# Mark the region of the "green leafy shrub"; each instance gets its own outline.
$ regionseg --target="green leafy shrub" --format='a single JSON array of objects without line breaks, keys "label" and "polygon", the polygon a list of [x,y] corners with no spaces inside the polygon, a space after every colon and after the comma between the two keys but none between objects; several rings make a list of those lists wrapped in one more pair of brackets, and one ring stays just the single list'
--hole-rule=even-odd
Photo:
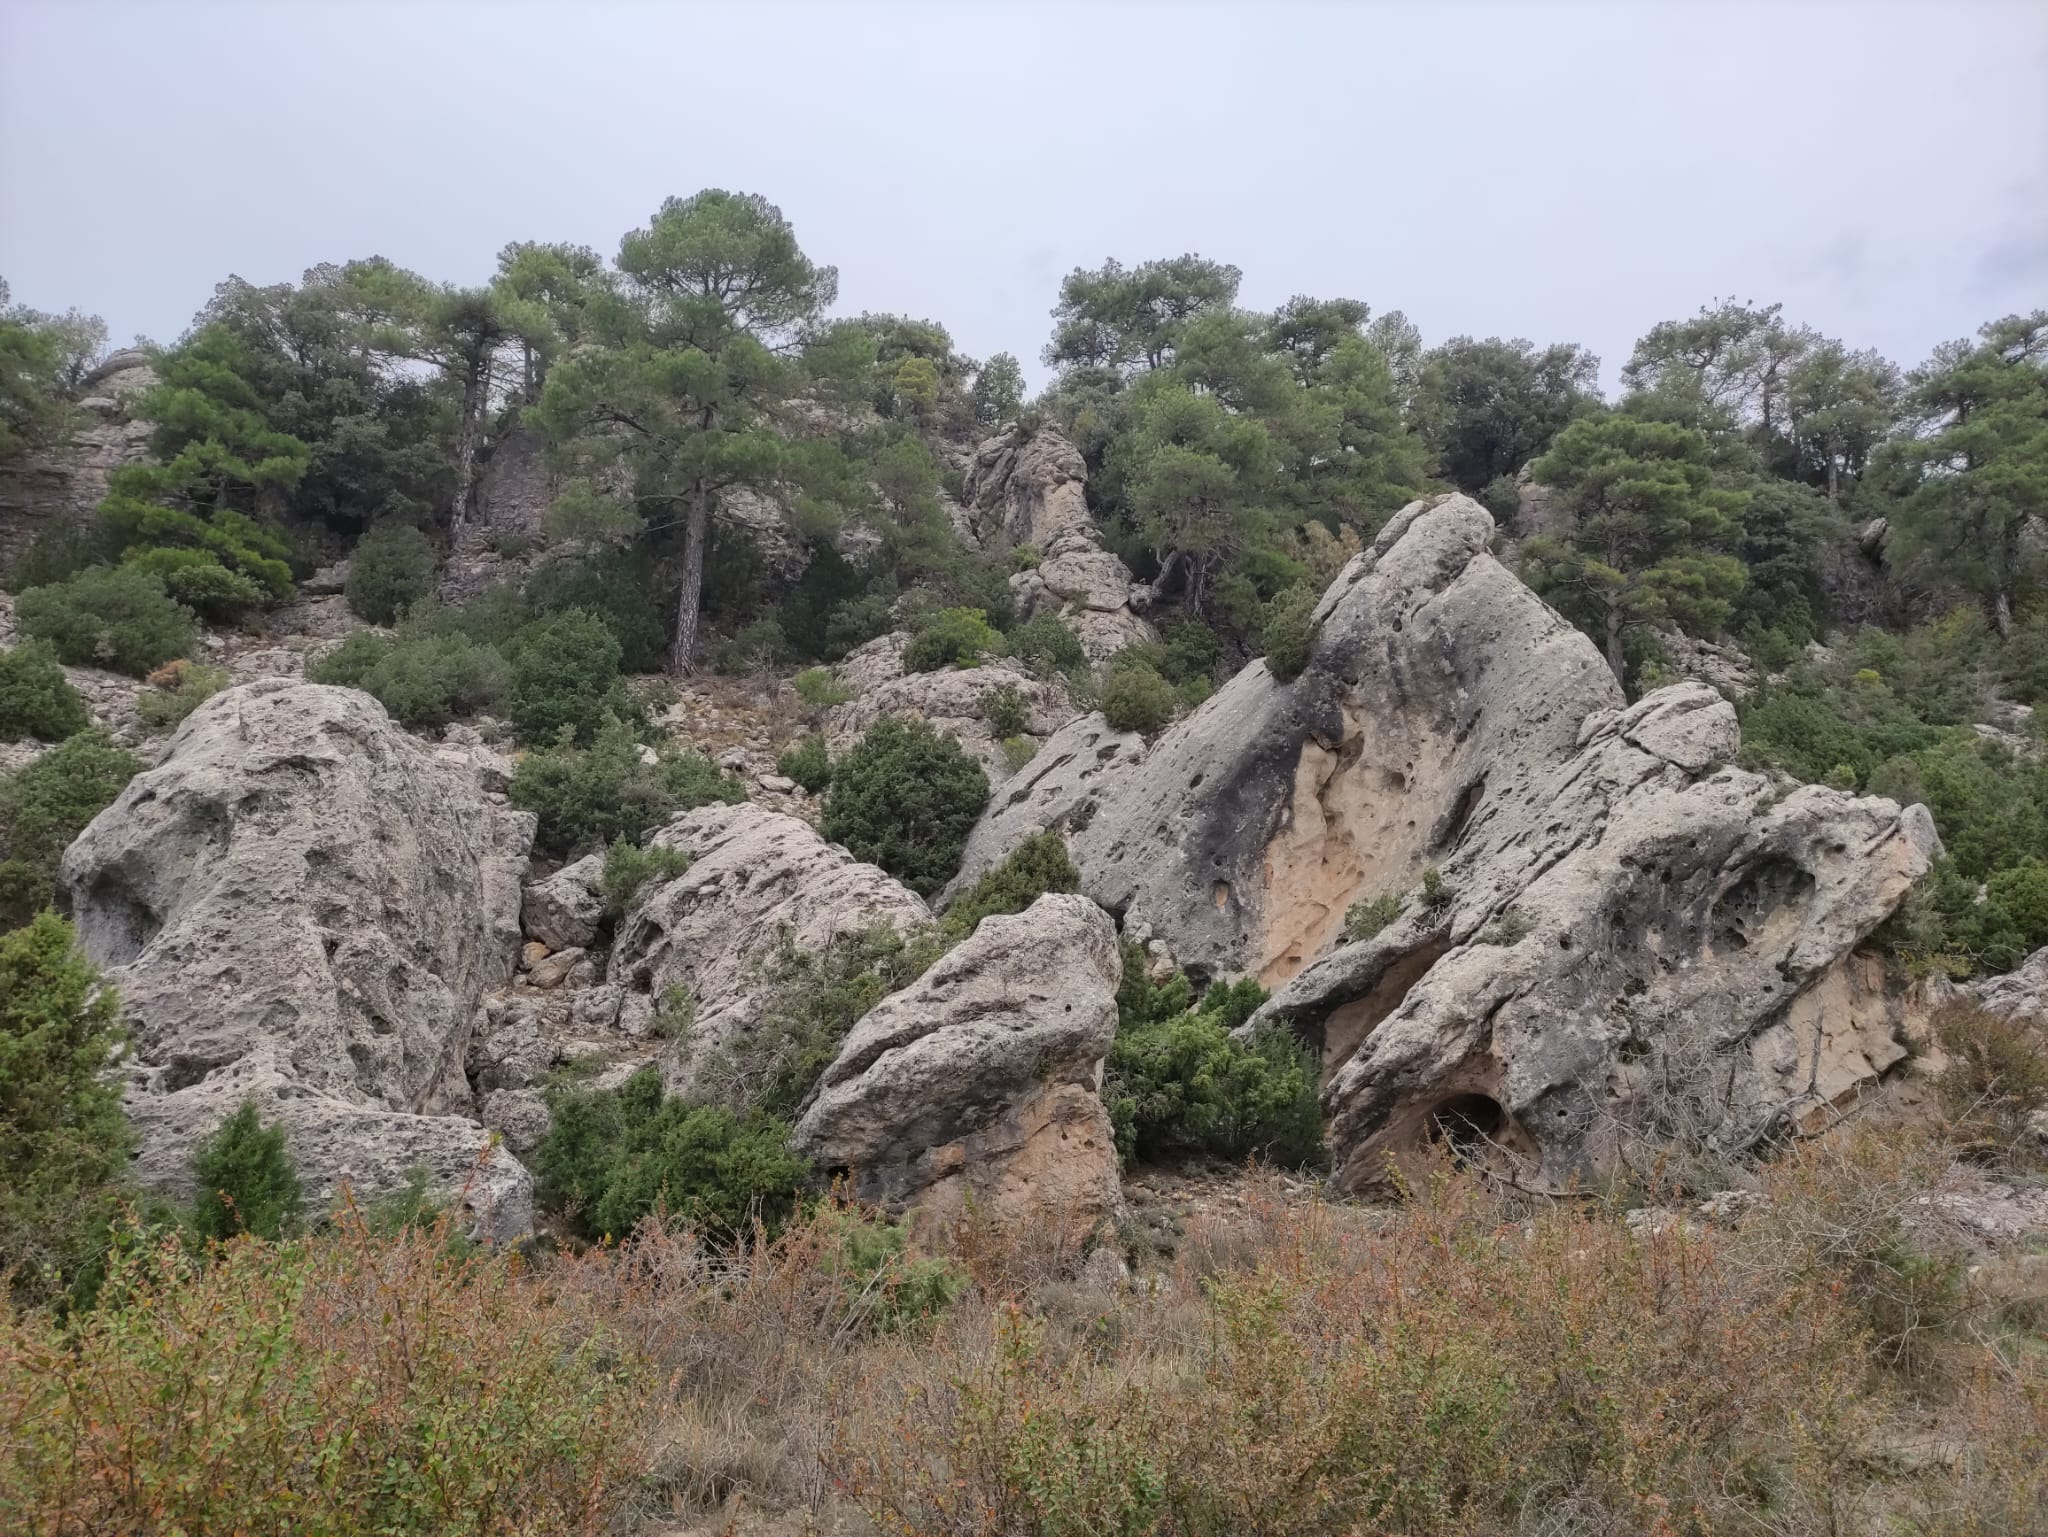
[{"label": "green leafy shrub", "polygon": [[1026,837],[1002,862],[985,873],[948,907],[942,926],[947,935],[960,940],[968,936],[985,916],[1022,912],[1045,893],[1071,893],[1079,890],[1079,877],[1060,834],[1047,829]]},{"label": "green leafy shrub", "polygon": [[659,1070],[649,1065],[609,1092],[565,1084],[549,1092],[552,1128],[533,1155],[543,1204],[586,1237],[625,1236],[658,1209],[727,1241],[745,1235],[757,1219],[773,1231],[791,1215],[810,1172],[808,1164],[788,1148],[788,1126],[762,1114],[738,1116],[728,1109],[664,1095]]},{"label": "green leafy shrub", "polygon": [[580,609],[568,609],[535,622],[519,636],[514,649],[507,692],[507,711],[521,738],[528,742],[556,742],[566,730],[575,740],[587,741],[620,702],[620,643],[599,618]]},{"label": "green leafy shrub", "polygon": [[227,669],[198,665],[174,664],[176,675],[169,687],[155,687],[138,695],[136,701],[137,714],[143,725],[153,731],[167,731],[179,725],[207,700],[231,685],[232,679]]},{"label": "green leafy shrub", "polygon": [[956,607],[943,610],[918,629],[904,649],[903,664],[907,672],[918,673],[936,671],[948,666],[972,665],[982,653],[998,652],[1002,647],[1002,638],[989,623],[987,614],[980,609]]},{"label": "green leafy shrub", "polygon": [[109,1072],[126,1048],[115,996],[76,947],[72,926],[52,913],[44,911],[16,932],[0,934],[0,1273],[8,1276],[16,1303],[40,1303],[77,1287],[94,1274],[113,1219],[135,1139],[122,1111],[120,1082]]},{"label": "green leafy shrub", "polygon": [[1087,657],[1077,634],[1055,613],[1045,610],[1012,630],[1008,638],[1008,648],[1011,654],[1043,674],[1067,673],[1087,667]]},{"label": "green leafy shrub", "polygon": [[415,605],[430,597],[434,591],[437,559],[433,544],[421,530],[404,524],[384,524],[370,530],[358,544],[352,555],[343,593],[351,610],[368,623],[389,626]]},{"label": "green leafy shrub", "polygon": [[850,692],[841,687],[829,667],[817,666],[804,669],[793,677],[792,685],[800,700],[811,710],[819,711],[847,701],[852,697]]},{"label": "green leafy shrub", "polygon": [[526,753],[515,769],[509,792],[513,804],[538,815],[537,847],[557,858],[597,849],[622,837],[637,842],[683,811],[714,802],[735,802],[744,798],[743,786],[721,774],[716,765],[698,754],[664,747],[651,765],[643,760],[639,741],[624,723],[612,719],[600,727],[588,748],[562,743]]},{"label": "green leafy shrub", "polygon": [[831,783],[832,765],[826,741],[821,733],[811,733],[782,753],[777,760],[777,773],[792,780],[812,795],[824,793]]},{"label": "green leafy shrub", "polygon": [[1036,756],[1037,743],[1028,736],[1016,735],[1003,738],[999,744],[1002,754],[1006,773],[1015,774]]},{"label": "green leafy shrub", "polygon": [[52,649],[44,642],[31,642],[0,652],[0,741],[15,741],[27,738],[57,743],[92,724],[85,703],[67,681]]},{"label": "green leafy shrub", "polygon": [[894,1333],[942,1313],[970,1288],[971,1277],[958,1263],[940,1256],[918,1254],[911,1249],[909,1228],[853,1206],[833,1204],[824,1206],[812,1220],[809,1238],[818,1248],[817,1269],[847,1295],[867,1300],[860,1313],[863,1332],[874,1336]]},{"label": "green leafy shrub", "polygon": [[645,551],[636,549],[607,549],[600,552],[557,557],[547,560],[529,576],[522,591],[527,605],[541,616],[578,609],[597,617],[619,644],[619,670],[628,673],[656,672],[664,666],[668,637],[668,605],[658,584],[654,563]]},{"label": "green leafy shrub", "polygon": [[304,1193],[281,1126],[264,1126],[253,1101],[246,1101],[194,1148],[190,1161],[195,1190],[189,1218],[193,1231],[206,1240],[223,1240],[245,1233],[263,1239],[278,1239],[296,1228]]},{"label": "green leafy shrub", "polygon": [[1242,999],[1230,994],[1214,1010],[1204,1007],[1131,1030],[1120,1030],[1110,1052],[1105,1091],[1122,1156],[1150,1161],[1175,1153],[1201,1151],[1237,1161],[1253,1155],[1287,1166],[1313,1165],[1323,1157],[1316,1063],[1312,1052],[1281,1027],[1260,1027],[1244,1042],[1232,1036],[1224,1005],[1242,1006]]},{"label": "green leafy shrub", "polygon": [[621,835],[607,849],[599,886],[607,912],[615,919],[623,916],[633,905],[642,889],[650,883],[663,884],[684,874],[690,866],[690,857],[683,851],[657,845],[640,847]]},{"label": "green leafy shrub", "polygon": [[18,927],[54,900],[57,872],[64,850],[99,812],[109,806],[143,765],[134,755],[115,747],[105,732],[88,729],[9,775],[0,776],[0,927]]},{"label": "green leafy shrub", "polygon": [[1420,906],[1429,912],[1440,912],[1455,903],[1457,891],[1444,880],[1440,872],[1432,866],[1423,872],[1418,900]]},{"label": "green leafy shrub", "polygon": [[908,986],[944,952],[949,938],[927,931],[904,936],[884,924],[834,938],[821,952],[800,950],[786,934],[753,982],[761,1003],[756,1026],[706,1057],[699,1076],[704,1098],[739,1113],[792,1121],[834,1059],[852,1026],[886,996]]},{"label": "green leafy shrub", "polygon": [[1159,672],[1147,665],[1113,667],[1101,691],[1100,708],[1109,725],[1115,730],[1134,732],[1150,737],[1158,733],[1173,719],[1178,707],[1178,699],[1174,689]]},{"label": "green leafy shrub", "polygon": [[270,596],[258,581],[242,572],[229,569],[209,550],[175,547],[160,547],[143,550],[131,550],[123,563],[159,576],[169,596],[209,621],[228,625],[239,621],[248,611],[264,604]]},{"label": "green leafy shrub", "polygon": [[395,719],[408,726],[427,727],[493,709],[503,699],[508,685],[508,668],[499,652],[456,631],[440,632],[428,624],[408,621],[393,636],[359,630],[306,670],[309,681],[359,688],[375,697]]},{"label": "green leafy shrub", "polygon": [[835,766],[821,826],[825,838],[845,845],[857,858],[879,865],[921,895],[933,894],[956,872],[966,839],[987,801],[989,788],[985,772],[950,736],[941,736],[926,721],[886,717],[873,724]]},{"label": "green leafy shrub", "polygon": [[161,577],[133,566],[92,567],[60,584],[25,591],[16,601],[16,619],[23,635],[48,642],[62,661],[75,666],[101,667],[141,677],[166,662],[189,652],[196,638],[192,614],[168,595]]},{"label": "green leafy shrub", "polygon": [[1347,910],[1344,927],[1345,938],[1351,942],[1362,942],[1375,936],[1396,920],[1405,907],[1404,899],[1393,895],[1383,895],[1376,898],[1355,902]]},{"label": "green leafy shrub", "polygon": [[1029,704],[1021,692],[1013,687],[1006,686],[991,693],[983,702],[983,713],[994,736],[1000,740],[1023,735],[1028,728]]},{"label": "green leafy shrub", "polygon": [[1266,662],[1273,677],[1283,683],[1292,682],[1305,668],[1310,658],[1316,631],[1311,617],[1320,597],[1315,589],[1305,583],[1286,588],[1266,605],[1262,634]]}]

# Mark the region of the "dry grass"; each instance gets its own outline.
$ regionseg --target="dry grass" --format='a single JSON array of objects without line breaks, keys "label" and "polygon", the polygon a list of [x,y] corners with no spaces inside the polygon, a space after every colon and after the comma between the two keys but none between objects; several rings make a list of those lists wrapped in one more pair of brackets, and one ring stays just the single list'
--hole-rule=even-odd
[{"label": "dry grass", "polygon": [[1076,1274],[1076,1254],[967,1221],[932,1256],[843,1207],[728,1251],[652,1222],[631,1243],[523,1266],[512,1256],[451,1257],[427,1236],[376,1239],[358,1229],[299,1246],[232,1245],[201,1265],[170,1254],[122,1273],[126,1304],[65,1337],[44,1320],[11,1319],[0,1356],[0,1528],[41,1533],[285,1529],[279,1489],[296,1491],[299,1531],[832,1531],[934,1534],[1373,1533],[1489,1537],[1919,1534],[1934,1537],[2048,1534],[2048,1339],[1972,1310],[1949,1280],[1954,1257],[1914,1213],[1947,1148],[1871,1133],[1802,1150],[1766,1172],[1764,1203],[1735,1230],[1684,1221],[1638,1231],[1590,1202],[1516,1208],[1446,1170],[1392,1212],[1330,1204],[1249,1175],[1231,1212],[1192,1220],[1169,1267],[1121,1285]]}]

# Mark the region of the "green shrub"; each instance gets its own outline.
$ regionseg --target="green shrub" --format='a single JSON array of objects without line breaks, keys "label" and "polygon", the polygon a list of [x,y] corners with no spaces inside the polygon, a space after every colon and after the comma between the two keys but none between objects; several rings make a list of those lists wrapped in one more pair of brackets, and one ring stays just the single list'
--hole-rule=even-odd
[{"label": "green shrub", "polygon": [[1323,1157],[1315,1054],[1278,1026],[1259,1027],[1247,1041],[1234,1038],[1226,1021],[1244,1002],[1233,993],[1220,1000],[1215,1011],[1205,1007],[1131,1030],[1120,1030],[1109,1054],[1105,1093],[1123,1157],[1150,1160],[1175,1153],[1201,1151],[1236,1161],[1255,1155],[1286,1166],[1309,1166]]},{"label": "green shrub", "polygon": [[51,647],[41,642],[30,642],[0,653],[0,741],[15,741],[28,738],[55,743],[85,729],[92,723],[84,702],[67,681]]},{"label": "green shrub", "polygon": [[415,605],[430,597],[434,591],[437,559],[433,544],[421,530],[402,524],[382,524],[370,530],[358,544],[352,556],[343,591],[350,610],[369,623],[389,626]]},{"label": "green shrub", "polygon": [[985,771],[949,736],[941,736],[926,721],[885,718],[877,721],[835,766],[820,830],[828,840],[844,844],[857,858],[879,865],[921,895],[934,894],[956,872],[966,839],[987,801],[989,789]]},{"label": "green shrub", "polygon": [[175,682],[169,688],[155,687],[137,695],[136,703],[138,716],[143,725],[153,731],[167,731],[180,724],[209,698],[231,686],[232,678],[227,669],[197,665],[179,665]]},{"label": "green shrub", "polygon": [[532,573],[522,590],[528,607],[542,615],[580,609],[596,617],[619,643],[619,670],[628,673],[657,672],[664,666],[668,639],[668,605],[659,589],[654,562],[643,550],[611,550],[551,558]]},{"label": "green shrub", "polygon": [[1370,900],[1361,900],[1351,905],[1347,912],[1343,931],[1347,942],[1361,942],[1376,936],[1398,918],[1405,906],[1404,899],[1393,895],[1384,895]]},{"label": "green shrub", "polygon": [[222,624],[235,624],[252,609],[264,605],[269,595],[259,582],[244,573],[228,569],[211,551],[178,547],[160,547],[129,552],[123,564],[156,574],[171,597],[207,620]]},{"label": "green shrub", "polygon": [[999,744],[1007,774],[1015,774],[1036,756],[1038,744],[1031,738],[1022,734],[1002,738]]},{"label": "green shrub", "polygon": [[1159,673],[1147,664],[1112,668],[1101,690],[1100,708],[1109,725],[1116,731],[1136,732],[1149,737],[1163,729],[1174,717],[1179,703],[1174,689]]},{"label": "green shrub", "polygon": [[1304,583],[1286,589],[1267,603],[1262,628],[1262,638],[1267,666],[1274,678],[1283,683],[1291,682],[1304,670],[1309,661],[1316,632],[1312,617],[1320,595]]},{"label": "green shrub", "polygon": [[1028,729],[1029,703],[1016,687],[1005,686],[993,692],[983,702],[983,713],[994,736],[1000,740],[1023,735]]},{"label": "green shrub", "polygon": [[642,889],[651,882],[659,886],[678,877],[689,869],[690,857],[683,851],[662,846],[640,847],[622,836],[615,839],[606,852],[599,888],[607,911],[615,919],[621,917],[632,907]]},{"label": "green shrub", "polygon": [[517,638],[513,654],[507,696],[508,713],[521,738],[528,742],[556,742],[565,731],[581,742],[589,740],[608,713],[615,713],[620,702],[619,675],[620,645],[612,633],[594,614],[572,608],[535,622]]},{"label": "green shrub", "polygon": [[296,1228],[303,1197],[301,1183],[280,1125],[264,1126],[253,1101],[246,1101],[195,1147],[190,1160],[195,1190],[189,1217],[192,1230],[203,1239],[223,1241],[242,1233],[265,1239],[278,1239]]},{"label": "green shrub", "polygon": [[1456,899],[1456,890],[1445,882],[1438,870],[1431,866],[1423,872],[1418,900],[1421,907],[1430,912],[1439,912],[1453,904]]},{"label": "green shrub", "polygon": [[812,1220],[810,1237],[818,1247],[817,1270],[837,1282],[843,1294],[864,1300],[860,1313],[862,1332],[872,1335],[888,1335],[942,1313],[970,1288],[972,1277],[950,1258],[912,1253],[908,1227],[857,1207],[833,1204],[824,1206]]},{"label": "green shrub", "polygon": [[121,1107],[121,1086],[110,1070],[126,1048],[115,996],[75,946],[72,926],[45,911],[17,931],[0,935],[0,1275],[7,1275],[16,1303],[36,1303],[73,1290],[92,1273],[114,1216],[134,1139]]},{"label": "green shrub", "polygon": [[973,665],[981,653],[999,652],[1003,644],[1001,636],[992,628],[984,611],[974,608],[947,608],[917,630],[903,652],[903,664],[907,672],[919,673],[936,671],[948,666]]},{"label": "green shrub", "polygon": [[664,1095],[659,1068],[649,1065],[610,1092],[563,1084],[549,1092],[552,1127],[533,1155],[542,1203],[585,1237],[625,1236],[658,1209],[724,1240],[744,1236],[758,1219],[773,1232],[791,1215],[810,1173],[809,1164],[788,1148],[788,1126],[762,1114],[739,1116],[727,1109]]},{"label": "green shrub", "polygon": [[777,773],[792,780],[811,794],[822,794],[828,789],[832,776],[832,765],[826,741],[822,734],[811,733],[782,753],[777,760]]},{"label": "green shrub", "polygon": [[537,845],[542,852],[559,857],[604,847],[621,837],[637,842],[683,811],[714,802],[735,802],[744,798],[744,789],[701,755],[664,747],[652,764],[643,761],[638,740],[624,723],[612,719],[600,727],[588,749],[562,743],[526,753],[516,767],[509,791],[513,805],[538,814]]},{"label": "green shrub", "polygon": [[57,872],[64,850],[99,812],[111,803],[142,766],[135,756],[114,746],[105,732],[88,729],[9,775],[0,776],[0,929],[20,926],[54,900]]},{"label": "green shrub", "polygon": [[1060,834],[1046,829],[1024,839],[1002,862],[985,873],[947,908],[943,927],[948,936],[959,939],[970,935],[985,916],[1022,912],[1045,893],[1071,893],[1079,890],[1079,877]]},{"label": "green shrub", "polygon": [[1087,667],[1087,657],[1077,634],[1056,614],[1046,610],[1015,628],[1008,637],[1008,648],[1011,654],[1043,674],[1066,673]]},{"label": "green shrub", "polygon": [[62,661],[71,665],[99,667],[141,676],[190,651],[197,637],[191,612],[169,597],[160,576],[132,566],[90,568],[61,584],[26,591],[16,600],[16,619],[23,635],[48,642]]},{"label": "green shrub", "polygon": [[494,708],[505,695],[509,672],[499,652],[456,631],[440,632],[429,625],[408,621],[392,636],[361,630],[347,637],[338,648],[306,668],[310,682],[359,688],[375,697],[395,720],[412,727],[432,726]]},{"label": "green shrub", "polygon": [[830,668],[821,666],[806,668],[793,677],[792,685],[800,700],[814,712],[848,701],[852,694],[838,684]]},{"label": "green shrub", "polygon": [[885,997],[911,984],[944,952],[948,938],[927,930],[903,937],[886,924],[835,937],[818,953],[798,949],[785,932],[772,958],[761,967],[752,984],[761,1005],[755,1026],[705,1058],[699,1076],[704,1098],[736,1112],[793,1121],[856,1022]]}]

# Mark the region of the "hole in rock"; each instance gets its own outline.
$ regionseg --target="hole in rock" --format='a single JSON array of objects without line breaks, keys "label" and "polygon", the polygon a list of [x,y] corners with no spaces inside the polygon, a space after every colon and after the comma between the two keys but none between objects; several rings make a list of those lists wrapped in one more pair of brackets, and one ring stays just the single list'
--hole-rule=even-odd
[{"label": "hole in rock", "polygon": [[1430,1141],[1446,1144],[1459,1158],[1474,1159],[1482,1157],[1499,1136],[1505,1121],[1504,1111],[1497,1101],[1484,1094],[1469,1093],[1455,1096],[1436,1107],[1429,1116]]}]

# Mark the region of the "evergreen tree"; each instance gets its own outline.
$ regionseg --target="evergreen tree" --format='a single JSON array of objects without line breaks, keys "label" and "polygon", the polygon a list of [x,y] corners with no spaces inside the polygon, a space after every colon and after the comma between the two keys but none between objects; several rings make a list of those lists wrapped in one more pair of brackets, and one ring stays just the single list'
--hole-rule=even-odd
[{"label": "evergreen tree", "polygon": [[1460,336],[1421,356],[1415,389],[1415,425],[1437,461],[1438,471],[1460,489],[1475,494],[1502,477],[1511,477],[1546,448],[1571,422],[1597,407],[1598,358],[1571,344],[1557,344],[1539,351],[1527,340],[1474,339]]},{"label": "evergreen tree", "polygon": [[192,1228],[201,1238],[223,1240],[245,1233],[264,1239],[279,1239],[295,1227],[303,1199],[301,1184],[280,1125],[264,1126],[253,1101],[246,1101],[192,1151],[191,1166],[195,1189],[190,1215]]},{"label": "evergreen tree", "polygon": [[1745,580],[1744,567],[1730,551],[1739,537],[1742,496],[1712,489],[1706,439],[1697,431],[1617,414],[1573,424],[1534,467],[1535,478],[1558,491],[1571,517],[1569,533],[1528,541],[1523,548],[1523,573],[1532,585],[1598,641],[1618,681],[1626,681],[1626,635],[1637,627],[1674,623],[1689,633],[1711,635],[1725,622]]}]

